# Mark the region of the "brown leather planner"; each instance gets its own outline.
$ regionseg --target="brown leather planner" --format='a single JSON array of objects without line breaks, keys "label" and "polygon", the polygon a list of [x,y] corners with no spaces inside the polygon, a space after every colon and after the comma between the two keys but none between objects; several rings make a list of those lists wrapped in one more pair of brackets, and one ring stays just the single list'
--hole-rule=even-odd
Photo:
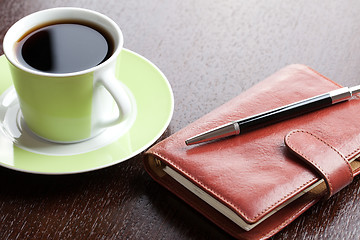
[{"label": "brown leather planner", "polygon": [[265,239],[274,235],[321,199],[325,200],[350,183],[359,172],[360,164],[357,158],[360,153],[360,98],[356,96],[345,102],[256,130],[245,134],[207,143],[189,146],[185,145],[185,140],[193,136],[221,125],[233,121],[337,89],[342,87],[306,66],[297,64],[285,67],[243,93],[164,140],[155,145],[147,151],[144,160],[145,167],[149,174],[159,183],[175,194],[227,232],[239,239]]}]

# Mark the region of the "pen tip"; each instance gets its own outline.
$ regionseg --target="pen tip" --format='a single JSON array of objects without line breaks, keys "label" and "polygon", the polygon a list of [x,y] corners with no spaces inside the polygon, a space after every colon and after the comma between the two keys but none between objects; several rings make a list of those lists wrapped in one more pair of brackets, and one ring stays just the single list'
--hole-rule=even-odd
[{"label": "pen tip", "polygon": [[190,137],[189,139],[185,140],[185,144],[188,146],[193,144],[192,140],[191,139]]},{"label": "pen tip", "polygon": [[223,138],[234,135],[240,134],[240,129],[238,123],[234,122],[231,122],[233,123],[223,125],[214,129],[212,129],[208,131],[197,135],[186,140],[185,143],[187,145],[191,145],[200,143],[210,141],[221,138]]}]

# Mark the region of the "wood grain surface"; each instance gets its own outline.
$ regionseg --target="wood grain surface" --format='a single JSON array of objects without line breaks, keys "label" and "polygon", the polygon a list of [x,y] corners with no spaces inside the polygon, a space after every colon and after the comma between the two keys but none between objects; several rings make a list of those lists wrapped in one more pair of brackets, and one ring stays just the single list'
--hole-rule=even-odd
[{"label": "wood grain surface", "polygon": [[[175,99],[175,111],[170,126],[161,138],[165,138],[253,85],[279,69],[291,63],[305,63],[338,83],[348,86],[360,84],[360,1],[325,1],[318,0],[290,1],[262,0],[254,1],[222,0],[150,0],[146,1],[46,0],[0,0],[0,39],[1,43],[6,31],[15,21],[35,11],[58,6],[74,6],[88,8],[104,13],[116,21],[123,31],[125,40],[124,46],[148,58],[164,72],[173,88]],[[33,175],[0,168],[0,239],[198,239],[233,239],[175,196],[154,182],[147,174],[142,165],[143,154],[139,155],[125,162],[102,170],[75,175],[53,176]],[[272,239],[360,239],[360,215],[360,183],[357,177],[352,184],[327,201],[321,202],[312,208],[279,233]]]}]

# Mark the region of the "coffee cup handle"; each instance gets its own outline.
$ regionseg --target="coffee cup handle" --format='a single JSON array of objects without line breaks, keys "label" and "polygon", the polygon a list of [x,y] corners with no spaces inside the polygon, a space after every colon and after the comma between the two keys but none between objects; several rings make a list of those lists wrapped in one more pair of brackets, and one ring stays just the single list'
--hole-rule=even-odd
[{"label": "coffee cup handle", "polygon": [[108,73],[103,76],[99,79],[99,83],[104,86],[106,90],[110,93],[115,101],[119,111],[119,115],[115,118],[101,123],[101,127],[107,127],[115,125],[128,119],[131,115],[132,110],[132,106],[129,95],[125,89],[125,86],[113,75],[115,74]]}]

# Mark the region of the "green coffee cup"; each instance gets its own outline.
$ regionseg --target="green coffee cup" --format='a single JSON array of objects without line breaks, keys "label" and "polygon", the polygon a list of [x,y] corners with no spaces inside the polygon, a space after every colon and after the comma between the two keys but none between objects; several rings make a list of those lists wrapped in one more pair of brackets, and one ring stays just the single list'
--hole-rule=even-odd
[{"label": "green coffee cup", "polygon": [[[14,84],[20,105],[21,113],[28,128],[35,134],[44,139],[55,142],[68,143],[82,141],[93,137],[101,133],[107,127],[129,120],[131,114],[134,110],[129,97],[129,91],[115,76],[115,64],[123,45],[123,37],[120,29],[115,22],[106,16],[90,10],[79,8],[65,8],[49,9],[34,13],[21,19],[12,26],[5,35],[3,45],[4,52],[9,63]],[[60,21],[78,21],[85,22],[103,29],[107,32],[114,44],[113,51],[107,60],[97,65],[84,70],[67,73],[50,73],[30,68],[17,59],[14,47],[17,42],[32,29],[50,22],[57,22]]]}]

